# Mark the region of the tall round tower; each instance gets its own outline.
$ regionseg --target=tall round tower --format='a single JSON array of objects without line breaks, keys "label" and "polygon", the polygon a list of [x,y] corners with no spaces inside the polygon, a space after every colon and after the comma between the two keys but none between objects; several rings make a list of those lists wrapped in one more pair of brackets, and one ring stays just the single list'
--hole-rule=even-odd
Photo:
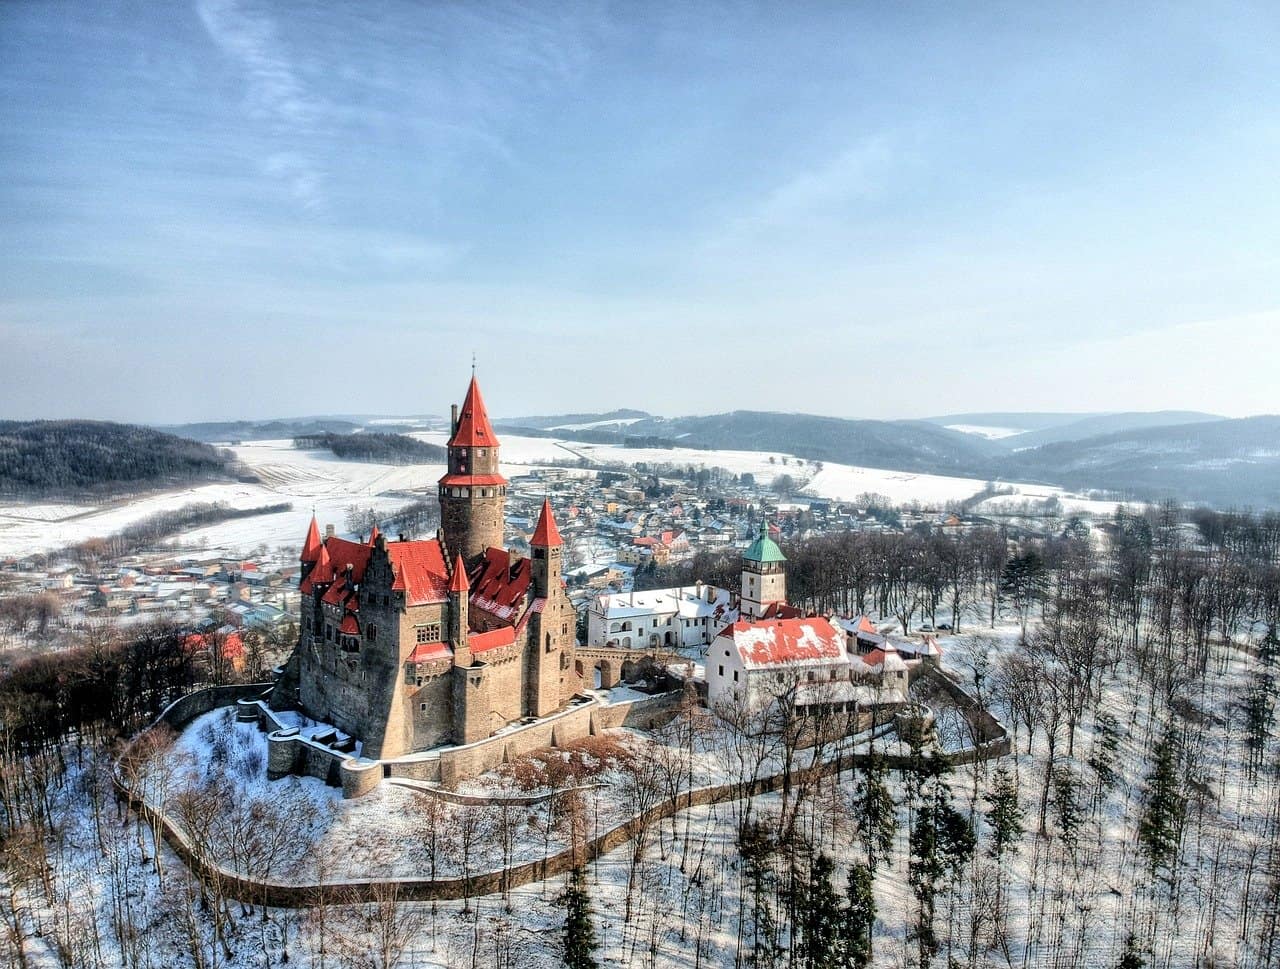
[{"label": "tall round tower", "polygon": [[499,474],[499,443],[489,421],[476,379],[473,375],[461,408],[454,407],[451,436],[448,445],[448,471],[439,481],[439,498],[444,539],[450,556],[460,555],[469,564],[475,561],[487,547],[503,547],[505,496],[508,482]]}]

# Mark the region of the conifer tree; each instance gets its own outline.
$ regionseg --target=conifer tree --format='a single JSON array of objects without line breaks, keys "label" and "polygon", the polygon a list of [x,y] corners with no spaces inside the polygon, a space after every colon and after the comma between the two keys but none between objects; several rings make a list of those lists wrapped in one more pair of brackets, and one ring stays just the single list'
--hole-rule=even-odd
[{"label": "conifer tree", "polygon": [[1116,717],[1104,712],[1097,716],[1097,730],[1087,764],[1094,773],[1096,780],[1094,799],[1095,807],[1100,804],[1103,796],[1115,786],[1118,777],[1115,768],[1116,754],[1119,748],[1120,730]]},{"label": "conifer tree", "polygon": [[1121,958],[1116,969],[1144,969],[1146,964],[1141,955],[1136,937],[1131,931],[1126,938]]},{"label": "conifer tree", "polygon": [[565,920],[563,930],[564,952],[564,965],[570,969],[597,969],[595,954],[597,943],[592,922],[590,899],[585,887],[585,879],[582,867],[575,867],[559,900],[565,909]]},{"label": "conifer tree", "polygon": [[872,948],[872,931],[874,926],[876,909],[873,889],[874,875],[869,867],[856,864],[849,869],[847,892],[847,902],[841,910],[836,965],[841,969],[864,969],[871,964]]},{"label": "conifer tree", "polygon": [[1012,777],[1005,767],[999,766],[994,773],[992,791],[990,797],[991,807],[987,814],[987,820],[991,830],[990,855],[1000,861],[1006,853],[1017,853],[1018,844],[1024,832],[1022,825],[1023,814],[1018,802],[1018,794]]},{"label": "conifer tree", "polygon": [[1052,801],[1061,837],[1070,851],[1074,852],[1078,841],[1079,829],[1084,820],[1079,797],[1079,782],[1075,773],[1069,766],[1061,766],[1054,769],[1052,781],[1053,786]]},{"label": "conifer tree", "polygon": [[867,852],[867,862],[872,874],[880,861],[887,859],[892,849],[897,826],[897,815],[895,803],[886,782],[886,772],[883,759],[873,751],[855,789],[855,810],[861,822],[860,834]]},{"label": "conifer tree", "polygon": [[1172,882],[1172,872],[1180,849],[1186,810],[1186,798],[1182,791],[1179,773],[1179,756],[1175,738],[1169,729],[1155,746],[1152,772],[1145,786],[1143,809],[1138,828],[1139,843],[1149,862],[1153,875],[1167,870]]},{"label": "conifer tree", "polygon": [[832,882],[834,866],[830,858],[823,853],[818,853],[811,865],[804,906],[800,919],[802,932],[801,955],[804,969],[835,969],[838,965],[838,943],[840,923],[840,909],[839,898]]}]

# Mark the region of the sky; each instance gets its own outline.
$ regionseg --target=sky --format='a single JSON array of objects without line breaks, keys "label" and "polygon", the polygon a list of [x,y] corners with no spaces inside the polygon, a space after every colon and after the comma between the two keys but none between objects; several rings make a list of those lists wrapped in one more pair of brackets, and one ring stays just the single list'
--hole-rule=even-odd
[{"label": "sky", "polygon": [[670,416],[747,408],[888,419],[973,411],[1198,409],[1235,417],[1280,410],[1280,4],[691,3],[159,2],[5,0],[0,18],[0,418],[83,417],[159,423],[333,413],[440,414],[463,395],[474,352],[491,414],[511,416],[634,407]]}]

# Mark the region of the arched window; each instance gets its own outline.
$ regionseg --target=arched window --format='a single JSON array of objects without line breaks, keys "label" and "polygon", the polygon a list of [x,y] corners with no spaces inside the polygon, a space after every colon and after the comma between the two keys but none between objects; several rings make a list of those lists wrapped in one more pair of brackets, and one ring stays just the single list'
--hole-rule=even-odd
[{"label": "arched window", "polygon": [[622,624],[616,622],[611,624],[610,628],[610,632],[619,632],[622,628]]}]

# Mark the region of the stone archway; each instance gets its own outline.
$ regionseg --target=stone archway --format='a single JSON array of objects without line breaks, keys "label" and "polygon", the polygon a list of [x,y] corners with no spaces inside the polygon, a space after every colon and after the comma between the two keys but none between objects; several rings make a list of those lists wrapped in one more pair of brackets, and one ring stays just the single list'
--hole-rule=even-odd
[{"label": "stone archway", "polygon": [[617,685],[619,681],[618,672],[613,661],[608,659],[599,659],[593,667],[594,681],[594,688],[599,689],[611,689]]}]

